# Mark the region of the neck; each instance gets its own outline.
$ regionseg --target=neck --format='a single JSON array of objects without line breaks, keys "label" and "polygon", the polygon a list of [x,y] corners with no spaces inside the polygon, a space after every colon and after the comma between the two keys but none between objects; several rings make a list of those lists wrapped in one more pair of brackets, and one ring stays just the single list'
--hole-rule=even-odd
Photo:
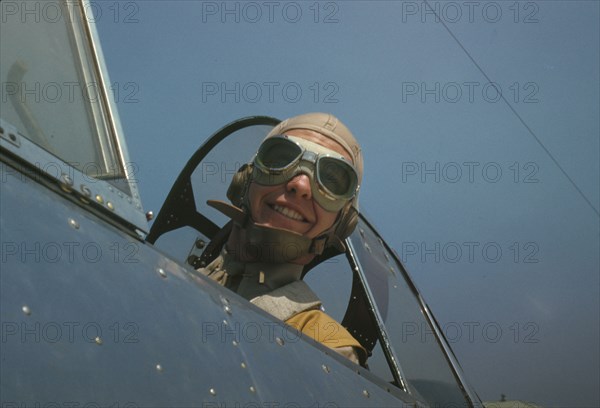
[{"label": "neck", "polygon": [[312,247],[312,240],[301,235],[290,231],[261,226],[257,225],[250,221],[243,226],[235,222],[226,245],[228,252],[238,261],[242,262],[257,263],[255,262],[278,264],[285,264],[290,263],[302,265],[308,264],[315,257],[316,253],[311,251]]},{"label": "neck", "polygon": [[222,255],[224,259],[224,263],[223,268],[232,276],[241,276],[239,284],[235,290],[238,294],[249,300],[267,293],[293,282],[301,279],[303,265],[292,263],[245,262],[238,260],[226,251],[223,251]]}]

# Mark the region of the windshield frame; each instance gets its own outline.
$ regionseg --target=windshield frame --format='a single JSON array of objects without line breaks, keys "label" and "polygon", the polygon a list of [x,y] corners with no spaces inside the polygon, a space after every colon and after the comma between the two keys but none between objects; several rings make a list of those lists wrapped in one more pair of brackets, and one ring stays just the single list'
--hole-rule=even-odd
[{"label": "windshield frame", "polygon": [[474,407],[482,407],[481,402],[477,394],[469,385],[462,371],[461,367],[429,307],[395,251],[391,249],[373,225],[366,218],[362,211],[359,215],[360,221],[353,235],[345,240],[349,257],[365,291],[365,295],[372,309],[376,323],[379,339],[382,343],[383,350],[393,375],[399,386],[407,391],[418,399],[422,398],[407,379],[402,369],[403,365],[402,358],[398,356],[397,349],[391,336],[370,285],[367,275],[368,271],[364,268],[364,254],[360,256],[351,239],[359,233],[361,224],[370,230],[391,257],[390,261],[394,262],[400,273],[398,277],[405,283],[416,301],[426,322],[432,330],[435,340],[467,402]]},{"label": "windshield frame", "polygon": [[[111,218],[117,218],[120,225],[140,236],[144,236],[148,229],[147,222],[134,176],[137,169],[136,165],[130,161],[115,102],[111,96],[109,88],[110,82],[94,21],[89,1],[61,1],[64,23],[69,39],[72,60],[80,80],[95,84],[98,91],[98,99],[96,103],[84,100],[93,141],[99,162],[96,166],[103,168],[98,176],[83,169],[76,168],[77,163],[71,163],[42,147],[25,135],[26,129],[20,129],[18,124],[9,122],[5,117],[0,118],[0,146],[2,150],[3,159],[19,172],[28,173],[35,181],[56,183],[63,187],[60,191],[80,197],[78,201],[95,210],[100,210]],[[2,42],[19,41],[18,39],[3,38]],[[43,20],[34,24],[52,24]],[[69,143],[78,143],[75,139]]]}]

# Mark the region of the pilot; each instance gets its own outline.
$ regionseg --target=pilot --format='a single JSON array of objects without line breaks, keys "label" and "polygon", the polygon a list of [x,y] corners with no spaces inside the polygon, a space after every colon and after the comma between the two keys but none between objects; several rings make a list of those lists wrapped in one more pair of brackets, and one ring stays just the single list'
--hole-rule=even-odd
[{"label": "pilot", "polygon": [[211,205],[232,219],[229,228],[220,232],[226,242],[218,256],[204,268],[199,271],[232,290],[272,315],[357,363],[364,364],[367,357],[366,350],[345,328],[321,310],[321,301],[301,278],[304,266],[332,245],[338,251],[344,251],[343,240],[350,235],[356,225],[358,209],[358,193],[363,171],[363,161],[360,147],[349,129],[336,117],[325,113],[309,113],[284,120],[267,135],[250,163],[244,165],[234,177],[227,193],[233,205],[218,201],[208,201]]}]

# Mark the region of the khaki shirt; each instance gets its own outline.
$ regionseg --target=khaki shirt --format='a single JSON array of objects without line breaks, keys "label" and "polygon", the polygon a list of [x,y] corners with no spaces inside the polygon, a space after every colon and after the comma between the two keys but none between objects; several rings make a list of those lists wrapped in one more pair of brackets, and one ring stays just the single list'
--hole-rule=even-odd
[{"label": "khaki shirt", "polygon": [[[358,364],[365,364],[367,357],[367,351],[345,328],[334,319],[319,309],[322,303],[304,281],[295,281],[250,300],[250,302],[306,335],[330,348],[354,362]],[[206,267],[198,270],[203,274],[222,285],[228,287],[238,277],[227,272],[222,253]]]},{"label": "khaki shirt", "polygon": [[363,346],[340,324],[331,317],[320,310],[309,310],[298,313],[286,320],[285,323],[293,327],[317,341],[331,348],[358,364],[364,364],[367,357],[367,353]]}]

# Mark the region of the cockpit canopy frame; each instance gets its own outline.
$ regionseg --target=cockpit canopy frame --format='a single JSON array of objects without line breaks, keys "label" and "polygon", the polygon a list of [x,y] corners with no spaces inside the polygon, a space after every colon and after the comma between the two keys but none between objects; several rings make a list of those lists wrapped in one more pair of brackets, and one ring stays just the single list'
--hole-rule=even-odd
[{"label": "cockpit canopy frame", "polygon": [[90,1],[61,1],[52,4],[56,8],[53,19],[36,19],[30,16],[11,12],[11,3],[3,7],[3,22],[1,27],[0,72],[2,83],[0,146],[14,170],[26,169],[37,180],[62,187],[62,191],[68,193],[92,210],[100,212],[121,227],[142,236],[148,229],[135,178],[138,165],[130,161],[107,71],[99,44]]}]

